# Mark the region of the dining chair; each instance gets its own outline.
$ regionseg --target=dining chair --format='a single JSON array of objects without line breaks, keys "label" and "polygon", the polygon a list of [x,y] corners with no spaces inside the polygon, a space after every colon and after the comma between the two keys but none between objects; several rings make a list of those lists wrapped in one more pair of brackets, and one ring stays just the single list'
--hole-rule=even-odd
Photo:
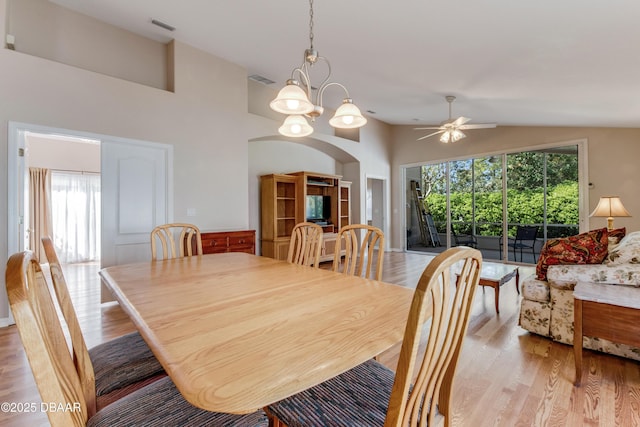
[{"label": "dining chair", "polygon": [[[369,360],[346,372],[316,386],[271,405],[266,408],[274,426],[300,427],[305,426],[359,426],[376,427],[434,426],[435,415],[439,412],[445,417],[445,426],[451,422],[451,408],[452,386],[464,336],[466,332],[474,294],[479,282],[483,255],[478,250],[465,247],[456,247],[449,249],[435,257],[424,270],[418,282],[409,313],[395,374],[383,365],[374,360]],[[460,277],[456,284],[454,266],[461,264]]]},{"label": "dining chair", "polygon": [[136,390],[166,375],[163,368],[139,333],[133,332],[105,342],[88,349],[74,308],[63,272],[52,241],[47,235],[41,239],[47,260],[58,305],[68,327],[71,343],[73,360],[81,382],[89,416],[115,400]]},{"label": "dining chair", "polygon": [[508,246],[513,249],[514,261],[517,261],[516,256],[516,251],[519,250],[520,254],[520,260],[523,261],[523,250],[531,250],[533,257],[533,262],[536,262],[535,246],[537,237],[538,230],[538,226],[522,226],[518,225],[516,229],[516,234],[514,238],[509,240]]},{"label": "dining chair", "polygon": [[301,265],[319,267],[319,263],[322,246],[323,235],[323,231],[322,227],[314,223],[308,222],[303,222],[296,225],[292,231],[287,260],[288,262]]},{"label": "dining chair", "polygon": [[184,400],[168,376],[158,380],[108,405],[93,415],[89,414],[81,380],[76,369],[47,283],[40,265],[29,250],[11,256],[7,262],[6,275],[6,285],[9,302],[39,392],[50,423],[52,427],[88,426],[92,427],[173,425],[188,426],[268,426],[268,420],[262,410],[246,415],[235,415],[210,412],[195,407]]},{"label": "dining chair", "polygon": [[[198,227],[192,224],[182,223],[170,223],[157,226],[151,231],[151,249],[152,259],[157,259],[159,255],[161,259],[166,259],[203,254],[201,233]],[[159,243],[163,253],[159,254],[157,248]]]},{"label": "dining chair", "polygon": [[[382,276],[384,248],[384,234],[382,230],[376,227],[363,224],[352,224],[343,227],[339,230],[336,241],[336,245],[333,264],[333,271],[341,271],[345,274],[351,275],[362,276],[369,279],[381,280]],[[344,244],[344,254],[342,247]]]}]

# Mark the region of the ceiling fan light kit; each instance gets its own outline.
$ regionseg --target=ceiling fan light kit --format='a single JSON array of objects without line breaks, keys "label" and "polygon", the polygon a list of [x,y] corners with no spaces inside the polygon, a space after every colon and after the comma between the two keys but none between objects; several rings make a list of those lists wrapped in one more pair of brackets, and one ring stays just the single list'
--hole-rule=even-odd
[{"label": "ceiling fan light kit", "polygon": [[454,130],[448,130],[443,133],[440,138],[440,141],[444,143],[456,142],[461,139],[466,137],[466,135],[462,132],[456,129],[452,129]]},{"label": "ceiling fan light kit", "polygon": [[[307,121],[305,117],[310,118],[312,122],[324,112],[323,101],[324,91],[330,86],[337,86],[343,89],[346,95],[341,106],[337,108],[333,117],[329,120],[329,124],[336,128],[350,129],[362,127],[368,121],[353,102],[345,86],[336,82],[330,82],[331,72],[331,65],[325,57],[319,56],[317,51],[313,47],[313,0],[310,0],[310,36],[310,48],[305,50],[303,64],[292,71],[291,78],[286,82],[286,86],[279,92],[277,96],[270,104],[272,110],[289,115],[278,131],[283,135],[293,137],[307,136],[313,132],[313,128]],[[318,86],[316,90],[312,84],[309,72],[311,67],[319,61],[324,62],[327,66],[328,74]]]},{"label": "ceiling fan light kit", "polygon": [[461,116],[454,120],[453,120],[451,111],[453,101],[455,101],[456,97],[450,95],[445,97],[445,98],[449,105],[449,119],[437,127],[426,127],[414,128],[414,130],[437,130],[434,132],[416,139],[419,141],[439,134],[442,134],[439,141],[446,143],[455,142],[467,136],[461,130],[471,129],[492,128],[496,127],[496,123],[469,124],[465,124],[472,119]]}]

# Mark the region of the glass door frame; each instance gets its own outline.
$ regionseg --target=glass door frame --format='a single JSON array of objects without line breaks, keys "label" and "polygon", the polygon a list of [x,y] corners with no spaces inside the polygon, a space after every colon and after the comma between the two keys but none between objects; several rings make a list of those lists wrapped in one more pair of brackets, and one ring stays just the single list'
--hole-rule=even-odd
[{"label": "glass door frame", "polygon": [[[589,207],[588,152],[588,142],[586,138],[520,147],[511,149],[489,152],[479,152],[468,156],[445,158],[408,164],[400,165],[401,177],[401,194],[399,212],[406,212],[405,208],[412,202],[408,198],[407,169],[421,166],[426,164],[447,163],[447,193],[450,187],[449,167],[448,163],[452,161],[473,159],[481,157],[496,156],[502,156],[502,180],[506,183],[507,163],[506,158],[508,154],[531,151],[538,151],[551,148],[556,148],[573,145],[577,146],[578,168],[578,196],[579,216],[578,225],[580,233],[587,231],[589,227]],[[503,185],[502,226],[505,241],[508,229],[507,203],[507,186]],[[407,230],[407,217],[406,213],[401,216],[401,230]],[[508,260],[508,247],[504,241],[501,256],[504,260]],[[447,230],[451,225],[449,198],[447,198]],[[409,251],[406,238],[403,234],[402,251]],[[446,242],[447,247],[451,247],[451,240],[448,232]]]}]

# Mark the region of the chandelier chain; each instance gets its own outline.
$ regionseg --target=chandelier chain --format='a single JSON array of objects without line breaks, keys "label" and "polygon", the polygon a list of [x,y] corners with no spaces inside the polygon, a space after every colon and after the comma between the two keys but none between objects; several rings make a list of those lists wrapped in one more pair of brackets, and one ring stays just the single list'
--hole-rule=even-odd
[{"label": "chandelier chain", "polygon": [[309,0],[310,6],[310,14],[309,12],[310,18],[309,26],[310,30],[309,36],[310,42],[310,49],[313,49],[313,42],[314,36],[313,29],[314,23],[313,19],[314,17],[313,4],[313,0]]}]

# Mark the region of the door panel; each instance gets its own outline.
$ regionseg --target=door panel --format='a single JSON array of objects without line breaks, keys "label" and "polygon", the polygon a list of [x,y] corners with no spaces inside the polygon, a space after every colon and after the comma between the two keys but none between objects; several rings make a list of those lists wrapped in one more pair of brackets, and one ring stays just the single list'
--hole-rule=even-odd
[{"label": "door panel", "polygon": [[[105,140],[101,143],[102,201],[102,250],[101,267],[150,260],[151,256],[149,238],[151,230],[157,225],[170,222],[172,165],[172,147],[168,145],[129,141],[125,142]],[[102,302],[111,301],[112,297],[107,289],[103,286],[101,298]]]}]

